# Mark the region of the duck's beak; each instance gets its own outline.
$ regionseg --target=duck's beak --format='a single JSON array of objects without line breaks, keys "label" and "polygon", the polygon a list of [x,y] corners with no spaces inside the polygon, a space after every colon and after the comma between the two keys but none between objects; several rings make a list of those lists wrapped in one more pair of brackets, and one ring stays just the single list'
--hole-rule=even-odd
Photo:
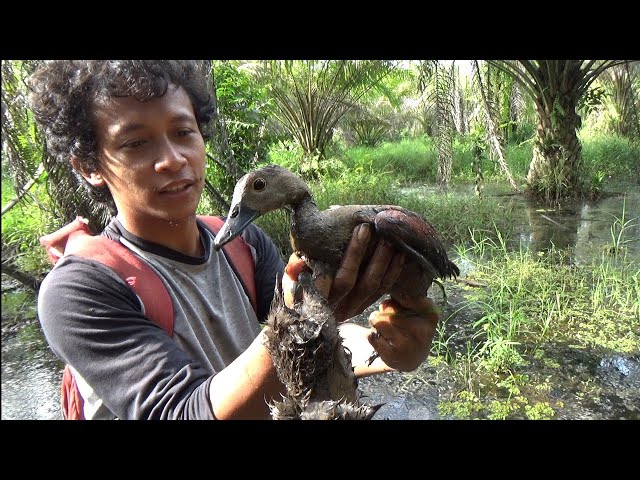
[{"label": "duck's beak", "polygon": [[224,245],[242,233],[242,232],[250,223],[261,215],[260,212],[244,206],[240,203],[232,205],[229,214],[222,227],[214,239],[214,248],[219,251]]}]

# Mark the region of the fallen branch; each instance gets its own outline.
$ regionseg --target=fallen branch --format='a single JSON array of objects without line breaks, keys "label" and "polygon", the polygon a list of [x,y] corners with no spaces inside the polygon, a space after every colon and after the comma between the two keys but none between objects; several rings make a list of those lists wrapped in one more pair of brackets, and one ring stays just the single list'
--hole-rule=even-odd
[{"label": "fallen branch", "polygon": [[33,276],[21,271],[17,268],[12,263],[8,262],[3,262],[1,265],[1,272],[7,275],[16,280],[25,286],[37,293],[39,290],[41,284],[41,280]]},{"label": "fallen branch", "polygon": [[473,287],[482,287],[480,288],[488,287],[488,285],[483,283],[467,279],[464,279],[459,277],[454,280],[458,283],[464,284]]}]

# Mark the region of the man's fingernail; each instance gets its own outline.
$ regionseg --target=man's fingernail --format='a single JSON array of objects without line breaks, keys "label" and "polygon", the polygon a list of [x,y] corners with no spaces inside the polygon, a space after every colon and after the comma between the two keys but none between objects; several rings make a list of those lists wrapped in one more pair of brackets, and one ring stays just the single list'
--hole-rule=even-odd
[{"label": "man's fingernail", "polygon": [[368,224],[364,223],[363,222],[358,228],[357,236],[358,240],[363,241],[363,242],[369,239],[370,229]]}]

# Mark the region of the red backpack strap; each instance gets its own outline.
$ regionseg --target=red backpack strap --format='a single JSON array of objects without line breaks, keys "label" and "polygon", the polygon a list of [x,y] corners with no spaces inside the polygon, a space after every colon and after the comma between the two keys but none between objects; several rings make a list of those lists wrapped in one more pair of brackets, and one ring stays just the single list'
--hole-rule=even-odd
[{"label": "red backpack strap", "polygon": [[[226,244],[223,249],[244,287],[246,293],[249,298],[255,312],[258,313],[257,304],[257,295],[255,281],[255,267],[253,257],[249,246],[244,239],[239,236]],[[199,214],[198,218],[205,223],[210,230],[215,234],[222,228],[224,221],[220,218],[216,216],[200,216]]]},{"label": "red backpack strap", "polygon": [[173,331],[173,302],[163,282],[148,264],[120,243],[101,235],[92,235],[85,219],[78,217],[74,221],[57,231],[40,238],[40,242],[47,251],[50,260],[54,265],[63,255],[76,255],[103,263],[114,271],[131,286],[142,302],[145,314],[152,321],[160,326],[172,337]]},{"label": "red backpack strap", "polygon": [[[55,232],[41,237],[40,242],[46,250],[50,262],[55,265],[64,255],[76,255],[101,262],[113,270],[130,285],[141,301],[146,315],[149,319],[160,326],[171,336],[173,332],[173,304],[166,288],[158,276],[148,265],[120,243],[103,236],[94,236],[88,226],[87,220],[77,216],[74,221]],[[61,386],[61,404],[64,418],[68,420],[84,420],[84,400],[79,391],[76,380],[68,364],[64,368]]]},{"label": "red backpack strap", "polygon": [[75,378],[70,369],[69,365],[66,365],[64,369],[61,385],[61,400],[63,413],[65,420],[85,420],[83,409],[84,401],[79,391]]}]

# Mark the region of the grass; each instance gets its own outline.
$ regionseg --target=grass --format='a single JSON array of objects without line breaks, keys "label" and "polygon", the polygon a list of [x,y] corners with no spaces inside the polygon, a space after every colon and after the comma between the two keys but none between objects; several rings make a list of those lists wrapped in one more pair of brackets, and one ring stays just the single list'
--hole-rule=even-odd
[{"label": "grass", "polygon": [[[391,143],[385,143],[377,147],[355,147],[345,150],[342,160],[348,169],[356,169],[390,172],[402,183],[411,183],[420,182],[435,183],[437,168],[437,148],[432,138],[423,138],[405,139],[399,142]],[[474,182],[475,176],[472,165],[473,157],[473,144],[468,139],[456,138],[453,145],[452,178],[452,184]],[[517,178],[524,179],[532,156],[531,142],[524,142],[517,145],[508,145],[505,150],[505,155],[513,174]],[[497,163],[489,159],[483,159],[482,168],[485,180],[503,179],[504,176]]]},{"label": "grass", "polygon": [[[459,390],[440,405],[441,413],[459,418],[552,418],[564,404],[551,396],[550,391],[561,389],[558,360],[567,362],[567,356],[554,354],[554,345],[568,345],[570,349],[591,352],[598,358],[611,353],[634,355],[640,354],[640,272],[638,263],[612,253],[596,258],[591,265],[573,265],[567,258],[569,251],[552,249],[546,253],[534,254],[524,249],[511,251],[501,233],[497,235],[497,241],[488,238],[484,232],[474,232],[472,247],[458,247],[459,256],[474,267],[470,277],[490,286],[469,294],[466,306],[481,310],[473,324],[473,333],[466,343],[466,350],[449,360],[457,373]],[[577,392],[588,398],[589,379],[575,385]],[[438,341],[446,347],[453,342],[440,334]]]}]

